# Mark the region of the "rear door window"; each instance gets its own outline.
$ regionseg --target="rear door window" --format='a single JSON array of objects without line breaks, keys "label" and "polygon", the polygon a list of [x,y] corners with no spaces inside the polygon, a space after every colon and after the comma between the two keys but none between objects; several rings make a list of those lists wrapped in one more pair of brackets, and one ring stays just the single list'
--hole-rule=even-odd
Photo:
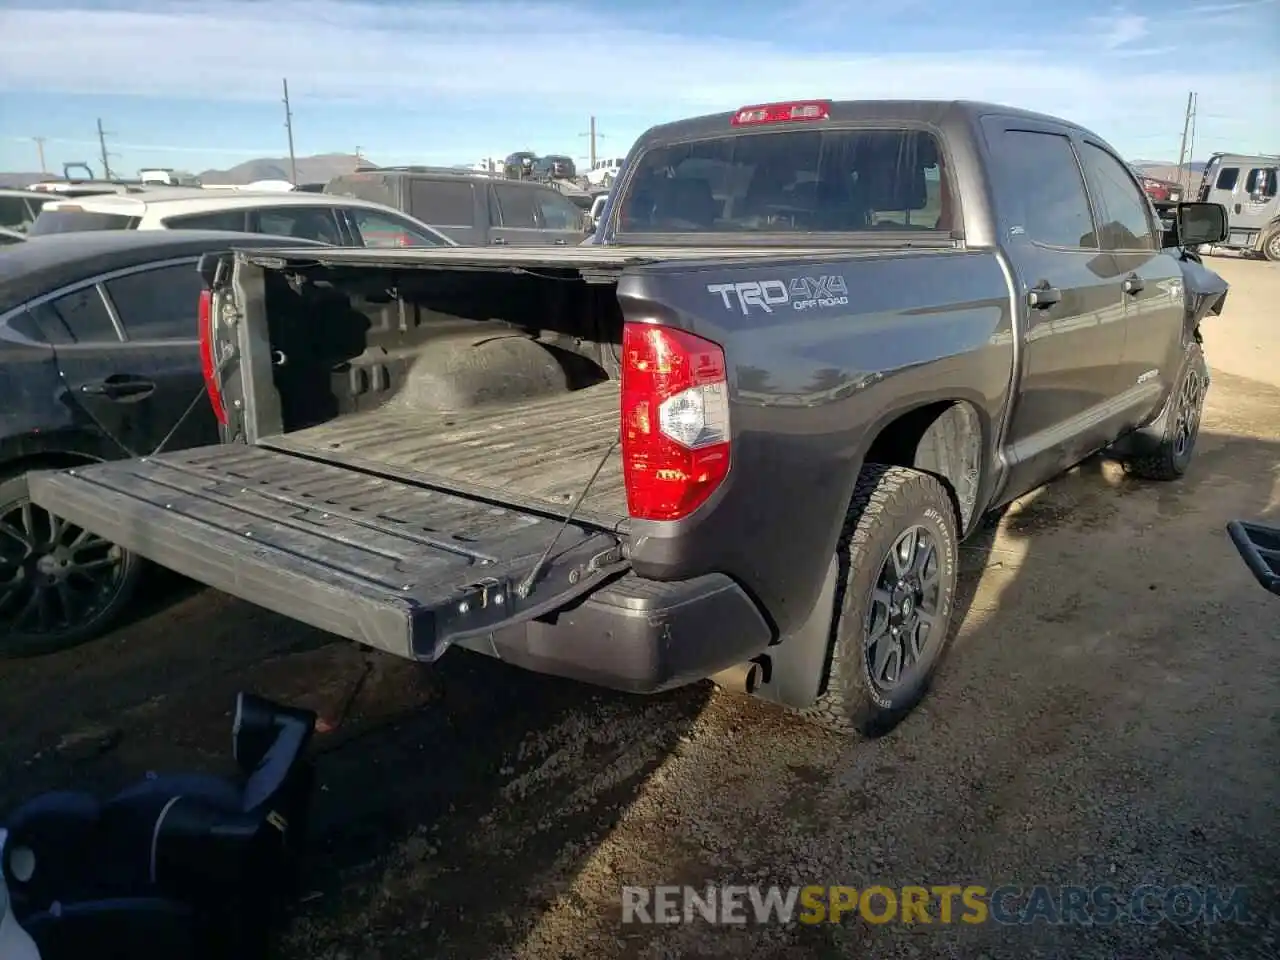
[{"label": "rear door window", "polygon": [[1020,232],[1034,242],[1054,247],[1098,249],[1092,212],[1080,167],[1069,139],[1061,135],[1036,131],[1006,130],[999,136],[996,162],[1001,170],[1001,208],[1009,228],[1015,235]]},{"label": "rear door window", "polygon": [[410,188],[410,215],[433,226],[446,227],[474,227],[476,218],[474,185],[466,180],[451,181],[414,179]]},{"label": "rear door window", "polygon": [[166,218],[163,222],[167,229],[205,230],[227,232],[245,232],[247,228],[247,212],[242,209]]},{"label": "rear door window", "polygon": [[549,230],[570,231],[582,229],[583,211],[575,204],[559,194],[540,190],[535,193],[541,227]]},{"label": "rear door window", "polygon": [[196,327],[199,297],[205,286],[193,261],[128,274],[106,281],[105,289],[128,339],[132,341],[157,340],[195,340],[199,336]]},{"label": "rear door window", "polygon": [[81,209],[50,209],[46,207],[40,213],[28,231],[31,236],[76,232],[132,229],[137,226],[140,218],[121,214],[93,212]]},{"label": "rear door window", "polygon": [[118,333],[97,286],[89,286],[53,300],[50,306],[61,322],[71,342],[78,343],[109,342],[119,342],[121,338]]},{"label": "rear door window", "polygon": [[412,224],[379,211],[360,208],[348,208],[346,214],[356,233],[358,241],[366,247],[375,248],[433,247],[442,245],[439,239],[416,228]]},{"label": "rear door window", "polygon": [[1239,169],[1235,167],[1224,167],[1219,172],[1215,185],[1215,189],[1229,191],[1233,191],[1238,181],[1239,173]]},{"label": "rear door window", "polygon": [[344,240],[332,207],[290,207],[266,208],[253,211],[250,217],[250,232],[286,237],[291,237],[319,241],[334,245],[344,245]]},{"label": "rear door window", "polygon": [[511,228],[538,229],[538,206],[535,200],[534,191],[506,185],[497,184],[493,187],[502,227]]}]

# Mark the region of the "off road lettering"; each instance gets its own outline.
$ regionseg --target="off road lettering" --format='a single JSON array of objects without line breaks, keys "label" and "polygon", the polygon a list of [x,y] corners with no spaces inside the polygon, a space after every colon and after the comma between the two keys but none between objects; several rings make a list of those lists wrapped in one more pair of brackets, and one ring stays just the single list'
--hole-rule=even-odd
[{"label": "off road lettering", "polygon": [[790,305],[793,310],[805,310],[821,307],[848,305],[847,286],[843,276],[827,276],[793,278],[789,285],[779,280],[752,281],[707,285],[708,293],[720,296],[725,309],[739,309],[743,315],[750,315],[753,307],[768,313],[773,313],[776,306]]}]

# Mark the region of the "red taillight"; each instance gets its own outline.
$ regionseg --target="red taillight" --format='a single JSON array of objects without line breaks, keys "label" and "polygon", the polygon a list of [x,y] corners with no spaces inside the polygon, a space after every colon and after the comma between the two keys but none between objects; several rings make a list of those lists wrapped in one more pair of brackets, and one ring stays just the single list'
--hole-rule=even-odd
[{"label": "red taillight", "polygon": [[772,123],[829,119],[830,111],[830,101],[800,101],[750,106],[739,109],[732,119],[731,126],[745,126]]},{"label": "red taillight", "polygon": [[625,323],[623,335],[623,364],[621,380],[623,470],[630,516],[648,520],[676,520],[689,515],[709,498],[727,476],[730,465],[729,409],[725,358],[720,346],[680,330],[643,323]]},{"label": "red taillight", "polygon": [[221,393],[218,365],[215,355],[211,291],[206,289],[200,292],[198,314],[198,329],[200,356],[202,373],[208,396],[215,415],[220,424],[226,425],[228,421],[226,410]]}]

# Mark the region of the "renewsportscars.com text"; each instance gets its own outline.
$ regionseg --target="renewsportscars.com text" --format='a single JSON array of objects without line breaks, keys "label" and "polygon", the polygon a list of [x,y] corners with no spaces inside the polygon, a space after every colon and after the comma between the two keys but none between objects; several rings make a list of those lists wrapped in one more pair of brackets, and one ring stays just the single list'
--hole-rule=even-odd
[{"label": "renewsportscars.com text", "polygon": [[921,886],[766,886],[629,886],[622,889],[622,921],[627,924],[823,924],[859,920],[873,924],[922,924],[1091,925],[1217,922],[1249,922],[1246,888],[1144,885],[1125,890],[1112,886],[1003,886],[955,885]]}]

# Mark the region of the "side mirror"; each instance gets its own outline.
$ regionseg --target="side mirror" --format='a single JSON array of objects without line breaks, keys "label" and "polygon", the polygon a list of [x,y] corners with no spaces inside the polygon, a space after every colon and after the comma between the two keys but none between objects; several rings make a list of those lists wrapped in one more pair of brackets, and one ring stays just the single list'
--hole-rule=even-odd
[{"label": "side mirror", "polygon": [[1223,205],[1214,203],[1186,202],[1178,204],[1176,214],[1178,242],[1183,246],[1210,245],[1220,243],[1227,238],[1227,211]]}]

